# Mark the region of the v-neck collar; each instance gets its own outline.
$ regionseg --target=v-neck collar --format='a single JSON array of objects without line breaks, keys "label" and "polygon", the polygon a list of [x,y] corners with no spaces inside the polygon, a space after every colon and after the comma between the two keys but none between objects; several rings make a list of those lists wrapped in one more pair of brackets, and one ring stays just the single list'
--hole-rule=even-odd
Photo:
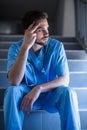
[{"label": "v-neck collar", "polygon": [[29,52],[29,58],[31,62],[31,64],[32,62],[35,67],[36,68],[39,70],[41,70],[43,66],[44,56],[44,47],[42,47],[37,57],[31,48]]},{"label": "v-neck collar", "polygon": [[34,58],[38,60],[38,59],[44,55],[44,47],[42,47],[39,52],[37,56],[31,48],[31,53],[33,57]]},{"label": "v-neck collar", "polygon": [[34,68],[35,66],[36,70],[40,71],[44,68],[46,64],[45,65],[46,58],[46,54],[48,49],[49,39],[48,40],[48,41],[46,45],[42,47],[37,57],[31,48],[29,51],[28,56],[28,60],[31,64],[31,66],[32,64]]}]

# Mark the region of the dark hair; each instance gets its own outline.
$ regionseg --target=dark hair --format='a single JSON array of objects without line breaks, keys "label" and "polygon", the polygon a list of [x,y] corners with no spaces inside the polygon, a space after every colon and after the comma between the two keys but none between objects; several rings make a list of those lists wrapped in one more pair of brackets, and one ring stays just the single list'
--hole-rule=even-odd
[{"label": "dark hair", "polygon": [[35,21],[37,21],[43,19],[47,19],[48,18],[48,14],[46,12],[31,10],[33,11],[28,11],[24,16],[22,19],[22,23],[24,27],[24,30],[28,28],[30,24],[31,24]]}]

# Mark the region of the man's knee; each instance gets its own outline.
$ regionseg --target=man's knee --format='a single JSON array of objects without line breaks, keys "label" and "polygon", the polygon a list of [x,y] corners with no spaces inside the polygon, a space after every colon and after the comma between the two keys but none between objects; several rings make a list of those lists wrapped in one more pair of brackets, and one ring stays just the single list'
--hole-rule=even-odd
[{"label": "man's knee", "polygon": [[10,95],[10,94],[12,95],[16,94],[15,95],[18,93],[19,89],[17,86],[9,86],[5,92],[5,97],[6,95]]},{"label": "man's knee", "polygon": [[[58,97],[58,99],[62,99],[69,98],[69,99],[72,98],[77,98],[76,92],[70,87],[61,86],[55,89],[56,93],[56,94]],[[62,98],[60,98],[60,97],[61,97]]]},{"label": "man's knee", "polygon": [[71,87],[61,86],[57,88],[57,92],[58,91],[64,94],[69,94],[69,95],[73,93],[75,93],[75,92]]},{"label": "man's knee", "polygon": [[21,99],[23,96],[22,87],[20,86],[9,86],[6,91],[4,97],[4,101],[8,102],[6,101],[8,100],[12,100],[10,99],[15,100],[13,99],[17,100]]},{"label": "man's knee", "polygon": [[66,93],[64,94],[70,97],[72,97],[74,94],[76,97],[76,93],[73,88],[69,87],[63,87],[63,93]]},{"label": "man's knee", "polygon": [[[66,88],[62,88],[64,89],[63,96],[64,98],[62,99],[66,99],[65,100],[69,102],[67,103],[71,103],[75,104],[73,103],[78,104],[78,100],[77,95],[74,89],[70,87],[64,87]],[[77,106],[77,105],[76,104],[76,106]]]}]

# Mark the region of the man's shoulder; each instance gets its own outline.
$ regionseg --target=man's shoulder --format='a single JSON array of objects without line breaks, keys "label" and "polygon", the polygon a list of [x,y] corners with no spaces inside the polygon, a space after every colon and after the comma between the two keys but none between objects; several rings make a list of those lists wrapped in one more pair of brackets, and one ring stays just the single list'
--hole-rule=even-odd
[{"label": "man's shoulder", "polygon": [[55,39],[51,37],[49,37],[48,41],[48,45],[51,47],[58,47],[58,48],[63,45],[63,43],[57,39]]},{"label": "man's shoulder", "polygon": [[20,40],[16,42],[13,42],[11,45],[9,49],[14,48],[18,49],[17,48],[19,49],[23,41],[23,39]]}]

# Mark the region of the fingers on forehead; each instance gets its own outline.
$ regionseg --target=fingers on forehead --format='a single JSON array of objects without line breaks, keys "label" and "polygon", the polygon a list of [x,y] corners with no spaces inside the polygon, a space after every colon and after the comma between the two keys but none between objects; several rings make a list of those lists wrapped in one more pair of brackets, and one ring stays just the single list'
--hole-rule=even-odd
[{"label": "fingers on forehead", "polygon": [[31,31],[32,32],[36,31],[36,30],[39,26],[41,24],[33,22],[28,28],[27,30]]},{"label": "fingers on forehead", "polygon": [[34,26],[35,22],[34,22],[27,28],[30,29]]}]

